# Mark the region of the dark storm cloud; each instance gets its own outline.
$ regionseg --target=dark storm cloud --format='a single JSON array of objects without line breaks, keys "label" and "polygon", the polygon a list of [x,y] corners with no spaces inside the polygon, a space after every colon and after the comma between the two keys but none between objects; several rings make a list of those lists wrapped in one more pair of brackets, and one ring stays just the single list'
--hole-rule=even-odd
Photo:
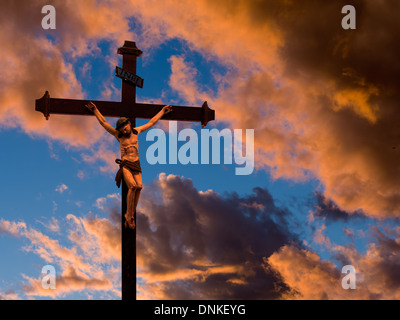
[{"label": "dark storm cloud", "polygon": [[[297,236],[288,230],[287,219],[291,214],[287,210],[276,206],[270,194],[266,189],[258,188],[253,189],[253,194],[242,197],[234,193],[223,196],[211,191],[201,192],[195,189],[191,180],[184,179],[171,175],[167,177],[163,176],[151,188],[160,192],[163,204],[158,205],[146,197],[142,202],[142,214],[138,213],[138,235],[137,252],[144,269],[155,278],[173,274],[169,280],[162,283],[162,293],[172,299],[189,299],[200,298],[223,299],[269,299],[279,297],[273,288],[278,280],[271,274],[266,273],[262,265],[263,257],[268,256],[285,244],[291,242],[297,242]],[[180,276],[189,269],[195,276],[187,278]]]},{"label": "dark storm cloud", "polygon": [[[352,208],[364,208],[378,216],[383,214],[394,215],[400,206],[399,184],[400,172],[400,158],[392,147],[400,143],[400,116],[398,83],[400,78],[399,45],[400,24],[398,18],[400,3],[396,1],[286,1],[276,9],[276,22],[283,30],[286,40],[281,50],[284,58],[286,74],[301,79],[305,73],[310,81],[325,81],[333,83],[336,93],[332,96],[320,92],[320,101],[323,108],[320,113],[317,121],[331,129],[331,133],[339,142],[336,149],[332,148],[330,157],[346,159],[348,163],[360,163],[360,157],[368,168],[368,172],[342,172],[338,170],[333,182],[338,186],[343,183],[341,195],[335,194],[339,204],[353,203]],[[343,16],[340,9],[349,3],[356,8],[357,30],[343,30],[340,23]],[[346,186],[346,176],[356,182]],[[368,204],[368,197],[375,197],[375,203]],[[333,170],[329,175],[335,174]]]},{"label": "dark storm cloud", "polygon": [[336,221],[340,220],[344,222],[348,221],[350,219],[354,219],[358,218],[362,219],[366,217],[361,210],[349,213],[340,209],[332,200],[328,199],[321,193],[315,192],[316,199],[314,215],[320,218],[326,218],[328,222],[331,221]]},{"label": "dark storm cloud", "polygon": [[[324,196],[335,202],[342,211],[355,212],[361,208],[367,216],[382,217],[393,217],[399,215],[400,197],[398,183],[400,176],[400,153],[395,149],[400,143],[400,118],[398,82],[400,78],[399,45],[400,24],[398,18],[400,4],[395,1],[319,1],[315,0],[285,1],[228,1],[208,2],[209,9],[246,23],[235,26],[239,34],[249,31],[249,35],[258,35],[257,41],[251,47],[247,46],[247,55],[243,55],[241,60],[250,60],[260,67],[253,74],[257,74],[259,82],[249,80],[243,91],[237,89],[229,93],[241,98],[239,105],[251,109],[262,109],[268,116],[264,126],[260,126],[258,115],[243,123],[258,129],[255,141],[259,149],[272,156],[261,159],[266,165],[273,168],[276,176],[298,179],[302,170],[308,171],[317,177],[325,187]],[[344,30],[341,23],[344,16],[341,9],[346,5],[353,5],[356,11],[356,30]],[[247,37],[237,38],[238,50],[246,43]],[[272,79],[280,84],[274,88],[264,79]],[[275,105],[276,111],[283,119],[269,111],[271,105]],[[288,130],[280,132],[278,123]],[[234,115],[229,104],[230,112],[225,116]]]}]

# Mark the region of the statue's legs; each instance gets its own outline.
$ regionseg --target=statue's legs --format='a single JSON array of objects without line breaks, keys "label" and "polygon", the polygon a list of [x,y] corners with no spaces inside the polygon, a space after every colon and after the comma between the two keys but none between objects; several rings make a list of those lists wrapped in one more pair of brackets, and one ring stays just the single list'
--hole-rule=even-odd
[{"label": "statue's legs", "polygon": [[135,227],[134,214],[136,210],[140,196],[140,192],[142,188],[142,180],[141,173],[139,172],[133,174],[129,169],[123,167],[124,180],[128,188],[127,199],[127,211],[125,215],[126,221],[130,228],[134,229]]}]

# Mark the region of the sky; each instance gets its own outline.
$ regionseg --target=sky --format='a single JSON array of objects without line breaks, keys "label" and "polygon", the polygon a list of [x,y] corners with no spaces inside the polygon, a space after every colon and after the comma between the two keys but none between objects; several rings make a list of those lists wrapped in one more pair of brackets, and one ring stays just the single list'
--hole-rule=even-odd
[{"label": "sky", "polygon": [[[139,151],[144,185],[137,212],[137,299],[246,299],[263,300],[300,299],[400,299],[400,233],[400,119],[398,81],[400,77],[398,1],[247,0],[197,1],[124,0],[44,1],[2,0],[0,4],[0,138],[3,155],[0,161],[1,174],[0,241],[0,299],[121,299],[121,195],[113,180],[118,167],[113,161],[120,156],[118,143],[90,116],[51,115],[48,121],[35,108],[35,101],[47,91],[55,98],[120,101],[121,80],[114,75],[115,66],[122,66],[122,59],[117,50],[126,40],[134,41],[143,54],[137,61],[137,74],[144,79],[144,87],[136,90],[138,102],[178,105],[201,106],[205,100],[215,112],[215,119],[205,129],[254,131],[254,170],[249,175],[236,175],[237,163],[203,164],[150,164],[147,152],[155,142],[147,139],[147,131],[139,134]],[[56,29],[44,29],[42,7],[51,4],[56,12]],[[344,29],[342,7],[353,5],[356,12],[356,29]],[[52,265],[56,274],[56,289],[44,288],[42,267]],[[356,289],[344,289],[342,268],[347,265],[354,266]],[[178,133],[187,128],[200,138],[203,128],[197,123],[177,123]],[[155,127],[164,131],[169,144],[169,122],[161,120]],[[147,119],[137,119],[137,126],[146,123]],[[114,126],[117,118],[107,118]],[[178,149],[187,141],[178,141]]]}]

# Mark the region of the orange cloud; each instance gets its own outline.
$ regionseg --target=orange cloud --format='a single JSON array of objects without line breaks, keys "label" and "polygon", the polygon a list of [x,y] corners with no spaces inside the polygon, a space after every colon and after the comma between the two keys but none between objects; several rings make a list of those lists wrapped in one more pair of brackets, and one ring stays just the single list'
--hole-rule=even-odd
[{"label": "orange cloud", "polygon": [[[398,157],[391,147],[398,145],[399,129],[397,122],[397,81],[398,77],[397,46],[390,37],[382,36],[399,25],[394,14],[396,5],[387,1],[357,4],[359,28],[354,32],[340,29],[342,1],[315,5],[310,3],[262,1],[258,2],[203,1],[183,2],[177,7],[175,1],[107,1],[99,3],[93,0],[78,4],[61,1],[53,1],[59,17],[54,41],[49,41],[40,26],[42,0],[31,1],[29,8],[19,2],[11,6],[8,1],[1,4],[1,16],[5,26],[0,33],[0,39],[3,43],[0,61],[4,67],[0,79],[3,89],[0,93],[0,124],[4,127],[21,127],[27,133],[61,141],[69,145],[86,148],[97,144],[83,160],[90,161],[105,161],[104,170],[111,170],[113,148],[94,119],[77,117],[53,116],[51,121],[46,122],[41,115],[33,110],[34,101],[48,89],[53,97],[81,98],[85,95],[73,69],[74,58],[99,55],[98,42],[104,40],[111,42],[113,52],[127,39],[136,40],[144,51],[144,64],[155,48],[168,39],[179,39],[208,59],[212,59],[225,67],[226,73],[214,75],[220,84],[216,90],[208,91],[200,90],[196,82],[196,69],[186,61],[184,55],[170,57],[172,72],[169,84],[186,101],[208,101],[217,113],[217,120],[226,122],[233,128],[255,128],[256,166],[270,171],[275,178],[281,177],[301,181],[314,177],[320,180],[325,188],[325,195],[337,203],[342,209],[350,212],[361,209],[368,215],[380,217],[398,216],[400,196],[398,186]],[[110,96],[115,90],[106,80],[103,95]],[[141,29],[129,30],[129,21],[132,16]],[[104,61],[115,60],[115,53],[110,53]],[[67,62],[66,55],[73,57]]]},{"label": "orange cloud", "polygon": [[[382,34],[399,26],[394,15],[388,8],[396,5],[386,2],[358,4],[362,29],[347,34],[340,27],[341,9],[345,2],[322,3],[317,6],[307,3],[262,1],[257,3],[241,1],[236,3],[200,1],[193,4],[183,3],[178,10],[171,12],[169,2],[150,7],[136,0],[134,6],[140,13],[138,18],[144,27],[147,40],[155,46],[165,39],[176,38],[185,40],[189,46],[207,58],[212,57],[226,68],[227,72],[219,77],[221,84],[216,91],[206,92],[200,90],[195,80],[195,71],[182,56],[172,58],[172,73],[169,84],[187,101],[207,100],[216,109],[218,121],[225,121],[235,128],[254,128],[257,157],[256,164],[267,169],[277,178],[281,177],[301,181],[314,177],[320,180],[325,188],[325,195],[336,202],[342,209],[351,212],[361,209],[368,215],[379,217],[390,217],[399,215],[398,160],[391,147],[398,144],[399,130],[396,103],[396,85],[399,74],[396,55],[389,52],[384,56],[391,62],[385,63],[386,74],[382,70],[380,53],[391,47],[396,53],[397,45]],[[387,14],[387,20],[376,22],[381,13]]]},{"label": "orange cloud", "polygon": [[14,291],[12,290],[11,290],[4,292],[0,292],[0,300],[21,300],[20,296]]},{"label": "orange cloud", "polygon": [[25,294],[29,296],[43,296],[47,297],[49,296],[54,298],[61,297],[74,292],[86,290],[89,291],[112,291],[113,285],[110,280],[105,277],[102,278],[90,277],[83,273],[77,272],[73,266],[68,266],[60,276],[56,277],[56,288],[51,290],[43,288],[42,283],[42,279],[32,278],[34,277],[23,276],[28,283],[23,288]]},{"label": "orange cloud", "polygon": [[[314,252],[307,249],[302,249],[294,245],[285,245],[268,257],[264,258],[266,272],[272,272],[281,278],[284,284],[290,288],[289,292],[283,293],[280,299],[346,299],[371,299],[396,300],[400,298],[398,288],[399,278],[397,272],[400,262],[399,246],[400,233],[398,227],[392,228],[387,227],[383,230],[373,227],[368,231],[371,237],[366,251],[363,255],[351,245],[343,246],[332,243],[325,235],[321,237],[322,228],[316,232],[317,241],[327,249],[339,262],[339,268],[330,261],[323,260]],[[342,279],[347,275],[341,272],[341,266],[350,265],[354,266],[356,272],[355,277],[356,288],[352,290],[346,290],[342,288]]]},{"label": "orange cloud", "polygon": [[360,299],[359,291],[355,290],[344,290],[341,285],[341,276],[335,265],[328,261],[322,261],[316,253],[308,251],[304,249],[299,249],[293,246],[285,245],[279,251],[272,254],[269,258],[265,259],[267,270],[272,270],[281,276],[284,283],[290,287],[291,291],[282,295],[282,299],[303,299],[308,300],[312,299],[316,300],[335,299]]},{"label": "orange cloud", "polygon": [[[91,148],[82,158],[85,162],[105,161],[104,170],[110,170],[115,152],[111,142],[93,118],[53,116],[47,123],[41,114],[34,111],[34,101],[48,89],[53,97],[83,98],[85,94],[73,68],[75,58],[99,55],[98,42],[102,40],[110,41],[114,50],[127,39],[135,39],[144,51],[143,60],[165,40],[178,38],[208,59],[213,59],[226,68],[226,73],[213,75],[220,81],[215,91],[201,90],[196,82],[196,69],[181,55],[170,58],[172,73],[169,84],[186,101],[207,100],[216,111],[218,121],[223,121],[234,128],[255,128],[256,165],[271,172],[274,178],[282,177],[303,182],[311,177],[319,179],[324,187],[324,196],[332,200],[343,210],[354,212],[361,209],[365,214],[381,218],[398,217],[400,210],[398,155],[390,148],[399,143],[398,106],[399,48],[388,35],[399,31],[396,13],[399,5],[387,1],[359,3],[359,27],[354,33],[340,30],[341,10],[346,1],[326,2],[314,6],[312,2],[242,1],[211,1],[181,2],[178,8],[173,1],[89,1],[74,3],[54,1],[59,19],[55,41],[50,41],[40,28],[40,9],[44,1],[31,1],[29,6],[22,2],[5,1],[0,4],[0,17],[5,27],[0,31],[2,72],[0,78],[0,125],[4,128],[20,127],[28,134],[62,142],[78,148]],[[28,238],[33,245],[28,248],[48,260],[54,255],[78,266],[74,270],[90,273],[92,268],[77,256],[75,251],[64,247],[19,223],[2,221],[3,232]],[[314,264],[319,266],[318,275],[310,279],[322,285],[332,286],[337,279],[333,265],[319,260],[314,254],[289,247],[272,256],[271,263],[289,270],[302,260],[304,269]],[[161,227],[168,217],[146,215],[149,225],[159,222],[156,232],[147,230],[152,237],[141,240],[155,250],[162,244],[156,241],[169,232]],[[91,228],[95,225],[112,235],[106,221],[87,222],[71,216],[69,221],[83,232],[89,233],[92,241],[102,237]],[[144,266],[153,267],[152,272],[165,275],[171,266],[162,258],[153,265],[153,253],[149,248],[140,259]],[[381,263],[388,256],[382,246],[371,248],[363,264],[375,266],[372,257],[379,257],[381,268],[391,268]],[[306,296],[313,297],[312,292],[301,281],[282,271],[282,279]],[[200,226],[209,218],[200,204],[190,212]],[[109,251],[101,251],[102,256],[114,260],[115,241],[110,238],[103,243]],[[194,192],[192,197],[211,202],[221,200],[217,194]],[[332,293],[318,289],[314,297],[339,297],[341,291],[333,289]],[[142,32],[129,31],[129,17],[134,17]],[[163,210],[144,201],[146,211],[159,213]],[[228,279],[232,285],[247,281],[235,274]],[[380,242],[396,248],[396,242],[379,235]],[[160,186],[173,184],[176,178],[161,179]],[[197,259],[205,257],[204,248],[197,248]],[[375,282],[376,292],[382,295],[382,284]],[[110,97],[115,88],[109,87],[103,94]],[[70,239],[83,239],[82,234],[74,233]],[[382,276],[381,280],[388,286],[389,280]],[[175,260],[188,267],[185,260]],[[160,292],[167,287],[157,286]],[[323,233],[319,239],[324,244]],[[95,279],[104,279],[96,274]]]},{"label": "orange cloud", "polygon": [[[70,214],[66,218],[70,223],[65,231],[72,244],[71,248],[63,245],[58,241],[27,225],[23,222],[13,222],[2,219],[0,223],[0,232],[28,240],[29,244],[23,247],[24,251],[34,253],[43,259],[45,263],[53,265],[56,271],[56,290],[43,289],[41,276],[34,277],[23,274],[25,281],[22,292],[29,297],[45,296],[55,298],[62,298],[69,294],[83,291],[90,297],[91,292],[102,292],[105,299],[120,298],[120,261],[121,257],[120,226],[112,219],[102,219],[94,217],[80,218]],[[19,299],[18,294],[1,295],[8,299]]]},{"label": "orange cloud", "polygon": [[[115,56],[116,49],[127,39],[132,38],[126,18],[120,19],[119,11],[112,9],[114,3],[104,3],[98,6],[96,1],[89,0],[84,3],[71,3],[63,1],[55,1],[51,4],[56,8],[57,22],[56,30],[44,31],[41,27],[41,7],[47,3],[41,0],[35,0],[27,4],[22,1],[4,1],[0,4],[1,18],[3,25],[0,35],[0,40],[3,44],[0,54],[1,69],[0,82],[1,86],[0,97],[0,128],[19,128],[29,135],[58,141],[68,146],[73,146],[79,149],[87,148],[86,155],[107,163],[103,170],[110,170],[109,156],[113,154],[110,140],[104,139],[104,131],[92,117],[61,116],[52,115],[50,121],[45,121],[43,115],[35,111],[35,100],[41,97],[47,89],[52,97],[85,98],[85,94],[74,70],[74,65],[78,58],[93,56],[99,56],[100,50],[97,45],[98,41],[106,39],[112,43],[111,48]],[[90,66],[86,65],[82,71],[88,70]]]}]

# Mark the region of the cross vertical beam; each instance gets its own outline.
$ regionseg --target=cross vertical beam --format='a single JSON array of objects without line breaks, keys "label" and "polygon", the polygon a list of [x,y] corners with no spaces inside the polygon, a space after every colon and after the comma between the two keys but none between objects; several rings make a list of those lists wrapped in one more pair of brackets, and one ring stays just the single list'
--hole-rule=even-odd
[{"label": "cross vertical beam", "polygon": [[[126,228],[124,227],[125,219],[124,215],[127,210],[127,196],[128,188],[123,178],[122,181],[122,190],[121,195],[122,199],[121,212],[121,221],[122,235],[121,239],[122,247],[121,265],[122,283],[122,300],[127,300],[129,301],[136,300],[136,290],[137,292],[136,283],[137,273],[136,250],[136,229]],[[135,215],[135,225],[136,223],[136,213]]]},{"label": "cross vertical beam", "polygon": [[[155,104],[136,103],[136,87],[123,79],[121,91],[121,102],[103,101],[92,100],[97,106],[104,117],[128,117],[131,121],[132,126],[136,126],[136,118],[149,119],[158,113],[165,105]],[[121,259],[122,263],[121,271],[122,273],[122,300],[136,300],[136,227],[134,230],[124,227],[125,220],[124,215],[127,209],[127,205],[126,201],[128,188],[122,179],[122,213],[121,211],[122,255]],[[46,119],[49,119],[50,114],[73,115],[80,115],[93,116],[93,113],[88,110],[85,106],[90,100],[65,99],[55,98],[51,98],[47,90],[41,99],[36,99],[35,106],[35,110],[43,113]],[[161,120],[170,120],[181,121],[200,122],[203,128],[211,121],[215,120],[215,111],[209,108],[206,100],[201,108],[189,106],[172,106],[174,112],[164,115]],[[123,55],[123,69],[134,75],[136,74],[136,67],[137,57],[141,56],[142,51],[137,48],[135,42],[129,41],[125,41],[124,46],[118,49],[117,53]]]},{"label": "cross vertical beam", "polygon": [[[136,75],[137,56],[138,57],[142,56],[142,51],[137,48],[135,42],[129,41],[125,41],[124,46],[119,48],[116,53],[123,55],[123,65],[122,69],[130,72]],[[121,102],[130,105],[134,108],[136,101],[136,87],[129,84],[124,80],[122,81],[121,96]]]},{"label": "cross vertical beam", "polygon": [[[136,293],[137,289],[136,285],[137,273],[136,250],[136,229],[126,228],[124,227],[125,219],[124,215],[127,209],[127,196],[128,188],[123,180],[122,187],[121,225],[122,231],[122,255],[121,259],[122,263],[122,300],[136,300]],[[137,48],[135,42],[129,41],[125,41],[124,46],[118,49],[117,53],[123,55],[122,69],[136,75],[137,57],[141,56],[142,51]],[[136,87],[129,84],[122,79],[121,98],[122,103],[134,108],[136,103]],[[136,117],[129,117],[133,128],[136,126]],[[136,223],[136,213],[135,215],[135,225]]]}]

